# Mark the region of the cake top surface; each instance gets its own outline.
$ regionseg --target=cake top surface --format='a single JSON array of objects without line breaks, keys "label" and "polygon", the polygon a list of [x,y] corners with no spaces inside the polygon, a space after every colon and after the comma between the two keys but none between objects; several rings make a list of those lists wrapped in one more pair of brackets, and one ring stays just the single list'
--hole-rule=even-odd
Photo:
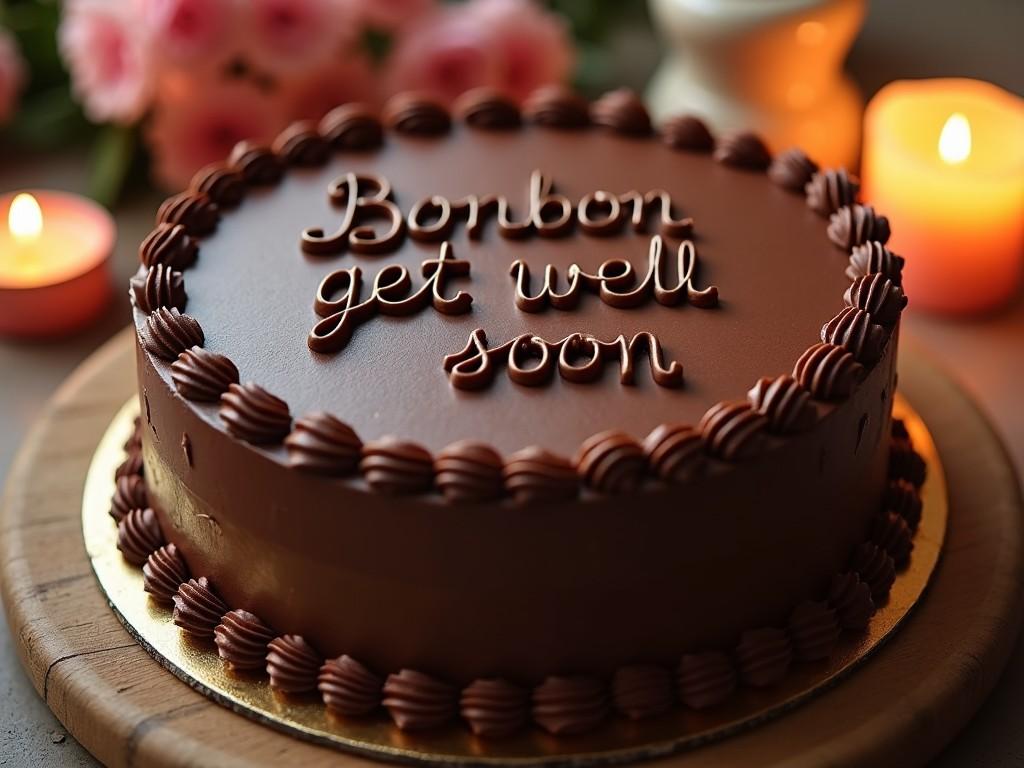
[{"label": "cake top surface", "polygon": [[[290,135],[294,164],[275,185],[248,185],[240,206],[222,206],[215,233],[199,236],[200,258],[186,271],[187,313],[201,322],[206,350],[224,355],[236,364],[242,382],[253,381],[285,401],[293,417],[324,411],[351,425],[364,442],[394,434],[435,451],[465,438],[486,442],[503,454],[533,445],[570,457],[590,435],[616,429],[639,440],[664,423],[697,424],[711,405],[743,398],[760,377],[791,373],[798,358],[819,340],[822,324],[842,310],[850,249],[837,249],[826,233],[830,211],[811,210],[800,182],[785,188],[754,147],[720,145],[714,156],[697,141],[688,143],[623,122],[570,128],[530,124],[514,115],[495,127],[467,119],[441,125],[405,121],[359,150],[328,146],[329,127]],[[334,120],[366,120],[357,109]],[[160,219],[174,223],[176,214],[163,211]],[[545,297],[546,269],[554,289]],[[812,167],[793,171],[810,178]]]}]

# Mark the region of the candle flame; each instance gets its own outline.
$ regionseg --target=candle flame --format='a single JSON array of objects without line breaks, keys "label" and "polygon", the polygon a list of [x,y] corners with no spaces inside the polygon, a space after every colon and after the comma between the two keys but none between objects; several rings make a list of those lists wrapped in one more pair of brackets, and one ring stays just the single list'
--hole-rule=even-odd
[{"label": "candle flame", "polygon": [[965,115],[961,113],[953,113],[946,121],[940,134],[938,145],[938,151],[942,160],[948,164],[955,165],[962,163],[969,157],[972,147],[972,140],[970,123]]},{"label": "candle flame", "polygon": [[43,227],[42,211],[36,199],[31,194],[21,193],[16,195],[10,207],[8,217],[8,224],[11,234],[15,241],[21,244],[27,244],[35,241],[41,234]]}]

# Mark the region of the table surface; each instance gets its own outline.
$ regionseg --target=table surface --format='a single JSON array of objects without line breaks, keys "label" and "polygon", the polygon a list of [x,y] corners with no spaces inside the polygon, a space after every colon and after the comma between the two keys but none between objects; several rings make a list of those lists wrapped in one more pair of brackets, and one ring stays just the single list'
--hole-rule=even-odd
[{"label": "table surface", "polygon": [[[1024,4],[1014,0],[978,0],[969,4],[953,0],[907,0],[872,4],[865,26],[847,66],[868,95],[889,80],[904,77],[963,75],[991,80],[1015,92],[1024,94],[1024,67],[1017,37],[1024,26]],[[980,403],[1006,444],[1020,474],[1024,477],[1024,410],[1019,403],[1020,381],[1024,380],[1024,299],[1023,295],[1005,311],[991,317],[952,321],[907,311],[904,328]],[[22,437],[59,383],[96,347],[125,324],[128,314],[127,294],[119,291],[117,300],[94,328],[71,339],[43,344],[0,343],[0,483],[5,476]],[[32,688],[19,664],[5,621],[0,612],[0,766],[93,766],[97,763],[64,730]],[[935,763],[938,768],[1024,765],[1024,730],[1018,726],[1024,709],[1024,635],[1000,683],[974,719]],[[38,158],[6,156],[0,145],[0,190],[25,186],[82,190],[86,176],[84,153],[71,150]],[[136,245],[149,229],[159,197],[143,193],[123,202],[115,211],[120,233],[113,266],[120,286],[136,266]],[[640,54],[633,61],[640,78],[651,61]],[[640,51],[651,49],[640,36],[623,44]]]}]

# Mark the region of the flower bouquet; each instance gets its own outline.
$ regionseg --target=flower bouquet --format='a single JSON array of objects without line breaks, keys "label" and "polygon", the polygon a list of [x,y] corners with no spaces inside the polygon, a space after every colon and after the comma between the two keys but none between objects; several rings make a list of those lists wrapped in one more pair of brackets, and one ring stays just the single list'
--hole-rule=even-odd
[{"label": "flower bouquet", "polygon": [[0,0],[0,30],[6,24],[17,34],[30,67],[19,62],[12,36],[0,34],[0,124],[31,69],[31,82],[23,98],[23,110],[6,132],[14,141],[48,149],[85,136],[95,143],[93,196],[113,203],[132,168],[149,168],[151,179],[165,189],[181,188],[198,168],[225,156],[239,140],[267,141],[294,120],[318,119],[336,105],[357,100],[377,107],[394,92],[415,89],[448,103],[470,88],[487,85],[518,101],[541,84],[574,79],[578,85],[606,85],[594,76],[601,42],[625,14],[642,15],[643,0],[457,0],[66,0],[62,5],[42,0]]}]

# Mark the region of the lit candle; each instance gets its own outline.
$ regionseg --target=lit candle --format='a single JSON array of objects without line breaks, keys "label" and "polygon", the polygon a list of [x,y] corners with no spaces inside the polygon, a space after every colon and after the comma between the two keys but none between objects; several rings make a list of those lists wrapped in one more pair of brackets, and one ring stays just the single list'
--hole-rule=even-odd
[{"label": "lit candle", "polygon": [[91,201],[71,194],[51,191],[34,191],[0,196],[0,334],[21,337],[39,337],[61,335],[84,327],[104,309],[111,295],[109,264],[115,237],[115,226],[108,212]]},{"label": "lit candle", "polygon": [[862,170],[864,198],[893,222],[890,249],[907,257],[903,280],[913,306],[940,311],[963,313],[995,309],[1017,294],[1024,269],[1024,100],[987,83],[961,79],[892,82],[878,93],[866,111]]}]

